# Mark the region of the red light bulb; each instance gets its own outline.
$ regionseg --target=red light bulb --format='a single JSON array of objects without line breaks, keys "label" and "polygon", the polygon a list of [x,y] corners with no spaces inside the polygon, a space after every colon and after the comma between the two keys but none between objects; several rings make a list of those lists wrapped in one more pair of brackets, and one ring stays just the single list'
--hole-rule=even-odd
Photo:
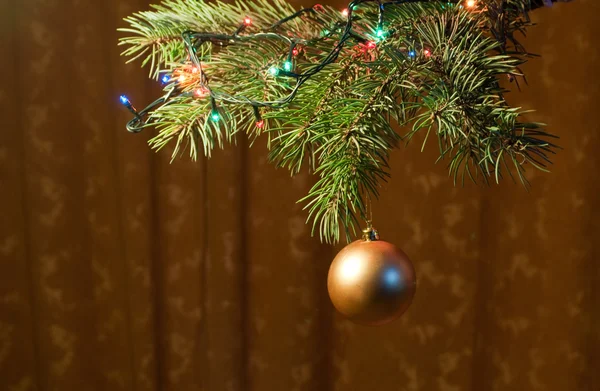
[{"label": "red light bulb", "polygon": [[299,50],[296,48],[295,47],[292,51],[292,53],[295,57],[296,56],[299,54]]},{"label": "red light bulb", "polygon": [[345,18],[346,17],[349,15],[349,11],[348,9],[344,9],[342,12],[342,14]]},{"label": "red light bulb", "polygon": [[203,98],[207,96],[208,94],[208,90],[205,88],[201,88],[203,87],[199,88],[194,91],[194,95],[199,98]]},{"label": "red light bulb", "polygon": [[244,20],[244,24],[247,26],[251,25],[252,23],[252,21],[250,17],[246,17]]},{"label": "red light bulb", "polygon": [[376,48],[377,45],[376,44],[374,41],[370,41],[367,43],[367,47],[368,49],[372,49]]},{"label": "red light bulb", "polygon": [[262,120],[257,121],[256,123],[256,127],[260,129],[262,129],[263,128],[265,124],[264,120],[260,119]]},{"label": "red light bulb", "polygon": [[426,57],[430,57],[431,55],[431,54],[430,50],[426,49],[424,50],[424,54]]}]

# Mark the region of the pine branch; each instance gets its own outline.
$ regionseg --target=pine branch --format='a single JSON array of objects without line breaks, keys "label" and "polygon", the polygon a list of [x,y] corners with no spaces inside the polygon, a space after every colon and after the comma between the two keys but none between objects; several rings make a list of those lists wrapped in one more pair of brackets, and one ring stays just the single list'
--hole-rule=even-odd
[{"label": "pine branch", "polygon": [[[267,134],[271,161],[295,174],[305,165],[320,177],[307,196],[301,199],[322,241],[337,242],[343,229],[348,240],[362,220],[367,220],[368,202],[378,196],[379,184],[388,178],[388,154],[402,138],[408,141],[417,133],[425,132],[424,145],[436,135],[441,160],[448,161],[449,174],[457,181],[467,178],[498,182],[503,175],[516,176],[525,184],[524,165],[546,170],[556,146],[548,141],[553,136],[543,130],[543,125],[522,120],[524,112],[508,105],[498,79],[522,77],[519,67],[530,55],[515,37],[531,25],[527,12],[537,5],[526,0],[481,0],[475,9],[460,8],[445,1],[382,2],[358,0],[350,13],[351,23],[337,11],[327,7],[295,11],[283,0],[259,0],[229,4],[199,0],[167,0],[152,11],[138,13],[125,20],[131,25],[120,44],[128,46],[123,54],[150,66],[152,78],[164,74],[171,78],[165,89],[166,97],[154,106],[136,114],[143,127],[154,126],[159,132],[150,145],[157,150],[174,141],[174,158],[187,149],[194,160],[200,152],[209,157],[214,147],[221,147],[240,131],[255,138]],[[252,26],[239,25],[246,15],[252,15]],[[410,129],[401,137],[398,129]]]},{"label": "pine branch", "polygon": [[551,135],[538,130],[541,124],[521,123],[517,120],[521,115],[517,109],[509,107],[503,99],[498,80],[499,75],[519,75],[517,67],[521,62],[518,58],[502,55],[488,55],[501,45],[480,32],[473,33],[472,25],[478,22],[465,14],[456,14],[449,17],[444,16],[430,23],[423,21],[414,25],[424,43],[433,47],[432,58],[415,72],[413,81],[404,85],[422,97],[423,111],[416,119],[409,137],[425,128],[429,135],[433,127],[438,136],[441,159],[451,154],[450,173],[456,180],[461,169],[463,181],[466,173],[475,181],[471,169],[476,168],[476,174],[482,174],[485,181],[494,176],[496,183],[501,176],[501,169],[507,159],[512,161],[521,180],[526,183],[518,157],[540,169],[544,169],[545,165],[532,157],[536,155],[547,161],[547,154],[554,145],[543,140]]},{"label": "pine branch", "polygon": [[160,69],[170,63],[183,62],[186,56],[185,47],[180,36],[186,31],[204,31],[216,33],[229,33],[232,26],[238,25],[244,16],[251,14],[256,25],[270,26],[272,20],[277,20],[295,11],[288,3],[281,1],[257,0],[250,2],[246,2],[239,0],[234,3],[224,3],[220,1],[190,0],[165,0],[159,5],[152,6],[154,10],[139,12],[124,19],[131,27],[119,29],[119,31],[134,35],[120,39],[120,45],[129,46],[122,54],[132,61],[143,58],[142,65],[150,64],[150,73],[152,78],[158,78]]}]

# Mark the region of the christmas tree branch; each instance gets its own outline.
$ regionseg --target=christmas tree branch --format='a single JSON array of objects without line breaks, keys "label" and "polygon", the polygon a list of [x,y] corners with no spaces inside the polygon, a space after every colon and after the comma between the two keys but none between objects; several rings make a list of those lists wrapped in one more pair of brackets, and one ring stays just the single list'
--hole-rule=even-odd
[{"label": "christmas tree branch", "polygon": [[[324,241],[338,242],[342,228],[350,238],[361,220],[367,220],[368,199],[377,198],[379,184],[388,178],[388,155],[402,138],[408,141],[418,133],[425,132],[423,145],[436,134],[441,159],[449,159],[448,170],[457,182],[458,177],[499,181],[502,175],[516,173],[525,184],[524,165],[528,164],[544,171],[555,148],[540,124],[523,122],[521,109],[508,106],[498,79],[505,76],[514,80],[522,75],[518,67],[530,56],[514,36],[531,25],[527,13],[535,5],[526,0],[483,0],[458,2],[403,0],[393,1],[355,0],[344,13],[322,6],[295,11],[283,0],[226,3],[197,0],[167,0],[150,12],[141,12],[127,19],[131,36],[122,39],[126,56],[149,64],[153,78],[166,77],[165,97],[139,113],[127,101],[123,101],[136,115],[131,131],[154,125],[159,133],[150,142],[155,150],[175,142],[174,158],[186,148],[194,160],[200,151],[206,156],[241,131],[253,136],[267,134],[271,161],[295,174],[306,164],[320,179],[303,199],[314,227]],[[405,136],[397,130],[409,127]]]},{"label": "christmas tree branch", "polygon": [[[540,169],[544,169],[544,164],[533,158],[533,154],[548,162],[547,155],[555,145],[543,140],[551,135],[539,130],[541,124],[517,122],[521,113],[515,108],[510,108],[504,100],[498,80],[499,75],[519,76],[517,68],[522,60],[506,55],[488,55],[501,45],[480,32],[474,33],[470,25],[478,22],[463,14],[454,14],[449,19],[445,16],[431,23],[422,22],[415,24],[421,39],[433,48],[430,61],[416,71],[412,82],[404,85],[422,96],[422,111],[416,118],[409,136],[424,128],[429,134],[434,126],[439,142],[441,160],[447,155],[451,155],[450,173],[456,178],[461,169],[473,178],[471,167],[477,168],[476,173],[481,173],[486,182],[491,175],[498,181],[501,176],[501,167],[506,165],[504,159],[511,159],[521,179],[526,184],[522,171],[524,162],[533,164]],[[517,162],[517,157],[522,157],[521,162]]]}]

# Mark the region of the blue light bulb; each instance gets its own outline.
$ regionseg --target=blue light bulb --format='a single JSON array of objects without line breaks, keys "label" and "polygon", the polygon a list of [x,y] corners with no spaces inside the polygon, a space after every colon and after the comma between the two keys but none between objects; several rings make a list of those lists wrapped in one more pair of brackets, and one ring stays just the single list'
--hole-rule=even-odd
[{"label": "blue light bulb", "polygon": [[120,95],[120,100],[123,105],[129,105],[130,103],[129,99],[124,95],[122,95],[121,97]]},{"label": "blue light bulb", "polygon": [[170,81],[170,77],[168,75],[164,75],[162,78],[162,82],[165,84],[166,84]]},{"label": "blue light bulb", "polygon": [[408,53],[410,57],[414,57],[416,56],[416,52],[413,50],[412,50]]}]

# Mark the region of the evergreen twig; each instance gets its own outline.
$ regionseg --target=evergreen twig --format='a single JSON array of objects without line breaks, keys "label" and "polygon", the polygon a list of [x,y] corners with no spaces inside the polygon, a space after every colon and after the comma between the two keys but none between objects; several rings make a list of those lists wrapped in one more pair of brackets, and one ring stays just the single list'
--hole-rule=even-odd
[{"label": "evergreen twig", "polygon": [[[194,160],[200,151],[206,156],[241,130],[252,136],[269,135],[270,160],[296,174],[306,164],[320,178],[303,201],[322,240],[338,242],[342,228],[349,239],[362,219],[366,220],[367,200],[377,196],[379,184],[389,177],[387,160],[390,152],[401,139],[410,140],[416,133],[425,132],[424,144],[436,136],[441,160],[446,159],[455,183],[467,178],[498,182],[503,175],[515,175],[525,184],[524,165],[546,170],[556,146],[549,141],[553,136],[543,130],[543,125],[522,120],[525,112],[506,104],[500,78],[515,80],[523,76],[519,67],[530,55],[515,36],[531,25],[527,12],[536,5],[527,0],[479,0],[476,9],[465,9],[457,2],[415,0],[383,2],[382,9],[373,0],[355,0],[350,31],[340,11],[325,7],[297,12],[284,0],[257,0],[230,4],[200,0],[166,0],[151,11],[138,13],[126,19],[131,27],[121,30],[131,35],[121,39],[125,56],[149,66],[152,78],[165,74],[175,78],[191,66],[201,66],[200,75],[188,83],[171,82],[157,107],[142,113],[148,116],[142,126],[155,126],[159,133],[150,142],[155,150],[175,141],[174,158],[186,147]],[[270,66],[292,60],[294,69],[276,77],[269,74]],[[237,27],[247,14],[252,16],[252,27]],[[193,95],[210,85],[208,99]],[[201,64],[189,62],[190,45]],[[385,29],[385,37],[372,38],[377,28]],[[342,47],[337,37],[349,40]],[[292,49],[297,50],[298,55],[290,58]],[[215,113],[221,121],[209,120]],[[403,136],[397,130],[409,127]]]}]

